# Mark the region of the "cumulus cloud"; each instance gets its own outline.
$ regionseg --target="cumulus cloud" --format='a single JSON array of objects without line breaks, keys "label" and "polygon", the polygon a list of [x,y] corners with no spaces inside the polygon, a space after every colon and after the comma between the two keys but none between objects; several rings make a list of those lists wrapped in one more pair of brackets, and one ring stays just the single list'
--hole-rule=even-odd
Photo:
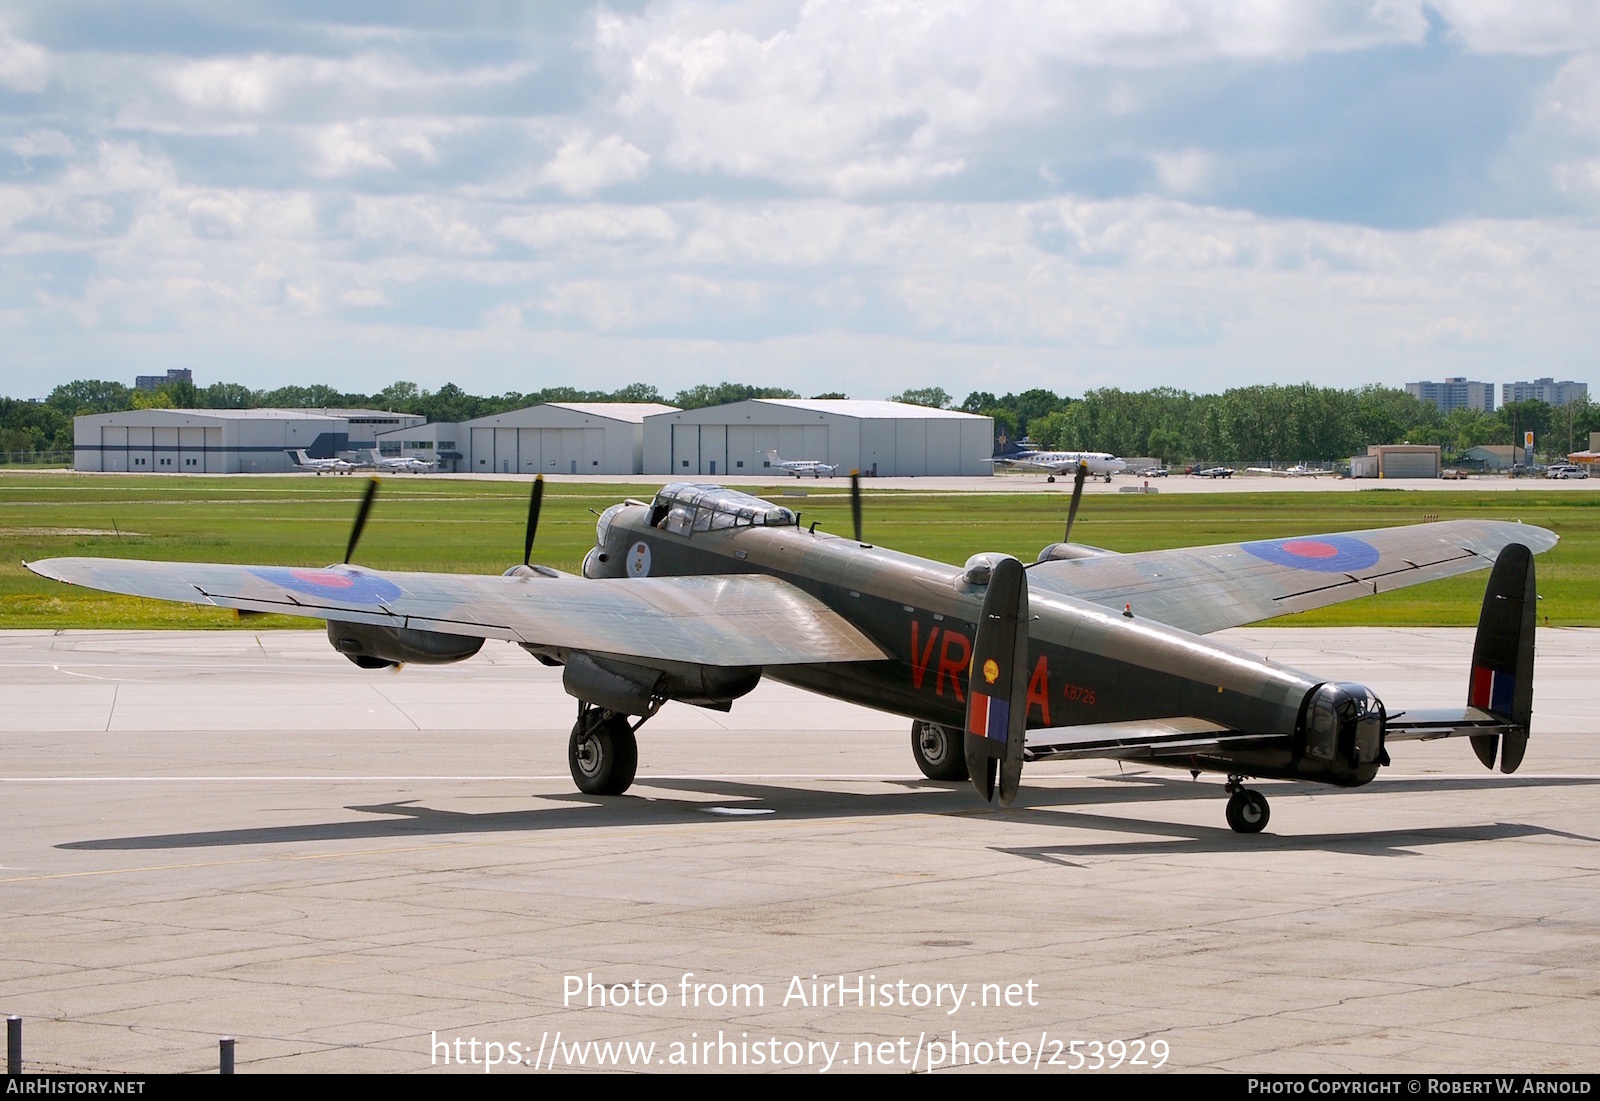
[{"label": "cumulus cloud", "polygon": [[[1461,371],[1508,348],[1561,370],[1600,336],[1592,268],[1600,231],[1579,215],[1600,207],[1600,20],[1582,3],[1518,6],[1492,0],[1258,0],[1246,6],[1179,0],[903,4],[893,0],[721,3],[666,0],[524,34],[483,34],[470,25],[333,29],[300,23],[269,40],[220,12],[227,33],[183,43],[183,56],[119,48],[113,28],[84,48],[0,26],[0,231],[0,339],[71,374],[129,330],[212,351],[218,364],[274,346],[308,374],[372,348],[375,387],[429,348],[423,372],[481,354],[476,371],[549,354],[598,386],[679,371],[682,382],[823,364],[817,388],[979,383],[988,389],[1144,380],[1204,388],[1283,370],[1333,383],[1376,380],[1391,362]],[[105,338],[92,358],[42,352],[49,332]],[[1392,196],[1421,196],[1410,220],[1386,217]]]},{"label": "cumulus cloud", "polygon": [[819,0],[802,5],[780,26],[753,30],[729,25],[719,10],[692,3],[658,4],[637,17],[605,15],[596,24],[597,53],[618,88],[618,110],[665,125],[665,158],[676,167],[824,187],[846,195],[909,187],[963,171],[975,155],[971,140],[987,131],[1074,107],[1055,75],[1065,66],[1142,68],[1228,59],[1284,60],[1313,52],[1421,42],[1428,28],[1419,4],[1379,3],[1363,6],[1276,0],[1244,6],[1173,0],[1147,4],[971,2],[932,6]]},{"label": "cumulus cloud", "polygon": [[587,197],[606,187],[639,179],[645,173],[650,161],[649,155],[616,135],[611,135],[596,141],[588,132],[579,132],[566,140],[539,175],[543,181],[570,195]]},{"label": "cumulus cloud", "polygon": [[15,37],[4,24],[0,24],[0,86],[19,92],[41,92],[46,86],[50,76],[50,58],[46,51],[34,43]]},{"label": "cumulus cloud", "polygon": [[1518,3],[1513,0],[1432,0],[1432,6],[1447,24],[1451,38],[1473,52],[1505,54],[1560,54],[1600,48],[1600,12],[1592,0],[1543,0],[1539,3]]},{"label": "cumulus cloud", "polygon": [[27,130],[20,136],[8,139],[4,142],[4,146],[25,160],[47,157],[66,157],[72,155],[76,148],[73,142],[61,131],[50,129]]}]

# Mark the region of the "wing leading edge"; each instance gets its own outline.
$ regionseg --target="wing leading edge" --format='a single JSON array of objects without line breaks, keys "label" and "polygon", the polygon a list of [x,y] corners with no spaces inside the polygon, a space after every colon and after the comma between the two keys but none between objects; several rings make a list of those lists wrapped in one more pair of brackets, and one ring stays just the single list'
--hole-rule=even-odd
[{"label": "wing leading edge", "polygon": [[780,579],[757,575],[596,580],[568,577],[387,573],[347,565],[320,569],[62,557],[28,564],[30,571],[57,581],[132,596],[513,641],[629,657],[725,666],[773,665],[881,660],[885,655],[876,644],[823,603]]},{"label": "wing leading edge", "polygon": [[1202,634],[1490,567],[1502,547],[1519,542],[1537,554],[1554,547],[1560,538],[1546,529],[1511,522],[1470,520],[1039,563],[1029,570],[1030,585],[1118,610],[1129,604],[1136,614],[1194,633]]}]

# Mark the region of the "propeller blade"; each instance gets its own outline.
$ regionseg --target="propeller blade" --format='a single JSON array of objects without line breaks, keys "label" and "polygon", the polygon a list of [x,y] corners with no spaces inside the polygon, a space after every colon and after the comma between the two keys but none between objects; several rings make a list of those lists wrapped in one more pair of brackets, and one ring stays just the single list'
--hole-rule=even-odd
[{"label": "propeller blade", "polygon": [[531,551],[534,543],[542,501],[544,486],[544,481],[542,473],[536,477],[532,487],[525,534],[524,565],[531,565]]},{"label": "propeller blade", "polygon": [[862,543],[862,514],[859,470],[852,470],[850,491],[854,538],[857,543]]},{"label": "propeller blade", "polygon": [[1076,472],[1065,533],[1062,542],[1069,543],[1072,527],[1079,507],[1088,469],[1088,461],[1080,459]]},{"label": "propeller blade", "polygon": [[378,489],[379,480],[375,477],[370,479],[363,499],[357,514],[344,559],[344,564],[349,564],[351,560],[362,533]]}]

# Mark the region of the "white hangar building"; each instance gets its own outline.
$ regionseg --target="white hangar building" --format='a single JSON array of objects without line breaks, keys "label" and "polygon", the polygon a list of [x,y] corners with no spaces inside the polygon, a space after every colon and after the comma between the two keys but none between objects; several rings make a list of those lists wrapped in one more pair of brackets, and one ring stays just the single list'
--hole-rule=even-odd
[{"label": "white hangar building", "polygon": [[454,441],[463,452],[462,469],[477,473],[632,475],[642,472],[643,424],[650,415],[676,412],[674,407],[656,403],[596,403],[574,402],[545,404],[462,422],[453,431]]},{"label": "white hangar building", "polygon": [[644,474],[734,476],[771,472],[764,451],[776,451],[781,459],[819,461],[838,467],[840,474],[856,469],[874,476],[984,476],[992,474],[993,418],[881,400],[841,400],[753,399],[716,407],[660,413],[647,417],[644,424]]},{"label": "white hangar building", "polygon": [[149,409],[79,416],[74,419],[74,465],[76,470],[166,473],[284,473],[296,469],[286,452],[303,448],[312,458],[329,458],[375,447],[378,432],[422,423],[425,418],[415,415],[369,410],[262,409],[236,410]]}]

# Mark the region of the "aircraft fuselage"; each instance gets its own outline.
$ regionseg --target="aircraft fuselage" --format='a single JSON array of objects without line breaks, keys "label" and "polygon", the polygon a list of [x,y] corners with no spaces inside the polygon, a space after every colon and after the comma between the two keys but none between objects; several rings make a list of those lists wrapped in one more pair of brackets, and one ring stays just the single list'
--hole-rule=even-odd
[{"label": "aircraft fuselage", "polygon": [[[671,531],[650,524],[651,508],[632,504],[610,510],[601,524],[603,539],[585,561],[584,573],[592,577],[661,576],[754,573],[776,576],[817,598],[874,641],[889,657],[881,662],[766,666],[764,676],[827,696],[960,730],[965,727],[969,664],[985,586],[967,582],[964,569],[797,526],[740,527],[721,530]],[[1036,588],[1030,591],[1027,714],[1028,728],[1075,726],[1165,717],[1198,717],[1240,732],[1290,736],[1291,749],[1238,750],[1225,758],[1193,757],[1183,763],[1205,770],[1358,785],[1373,778],[1377,764],[1306,760],[1299,751],[1309,700],[1323,680],[1194,634]]]}]

